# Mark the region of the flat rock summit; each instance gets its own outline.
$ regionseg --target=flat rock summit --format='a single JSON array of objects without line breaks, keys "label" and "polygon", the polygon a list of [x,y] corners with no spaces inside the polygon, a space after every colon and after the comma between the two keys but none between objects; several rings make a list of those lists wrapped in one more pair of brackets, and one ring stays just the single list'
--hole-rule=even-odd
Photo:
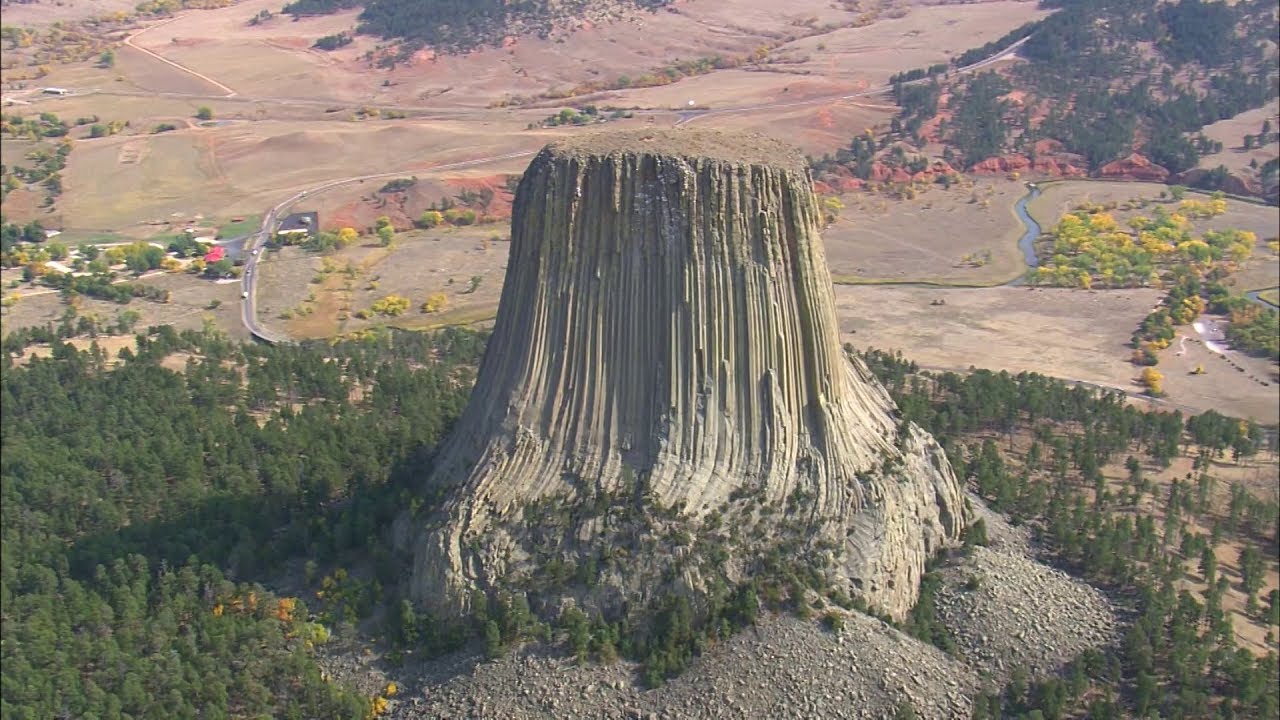
[{"label": "flat rock summit", "polygon": [[417,599],[438,612],[465,613],[476,592],[526,592],[537,610],[554,610],[569,601],[602,613],[627,612],[666,592],[699,596],[711,583],[742,583],[780,556],[801,564],[883,612],[899,618],[911,609],[927,558],[959,537],[968,516],[962,490],[942,450],[928,434],[896,420],[893,402],[864,366],[842,350],[819,229],[821,218],[805,162],[793,148],[759,135],[672,130],[591,134],[549,145],[532,160],[516,192],[509,263],[496,323],[467,409],[438,456],[423,492],[444,494],[443,510],[429,514],[403,513],[396,523],[397,542],[414,556],[411,589]]}]

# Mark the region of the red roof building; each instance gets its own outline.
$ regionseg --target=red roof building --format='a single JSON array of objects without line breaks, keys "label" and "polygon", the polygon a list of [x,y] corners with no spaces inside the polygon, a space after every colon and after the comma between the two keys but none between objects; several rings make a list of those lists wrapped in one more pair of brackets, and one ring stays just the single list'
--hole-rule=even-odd
[{"label": "red roof building", "polygon": [[214,246],[204,257],[205,263],[214,263],[223,259],[225,255],[225,251],[223,247],[219,246]]}]

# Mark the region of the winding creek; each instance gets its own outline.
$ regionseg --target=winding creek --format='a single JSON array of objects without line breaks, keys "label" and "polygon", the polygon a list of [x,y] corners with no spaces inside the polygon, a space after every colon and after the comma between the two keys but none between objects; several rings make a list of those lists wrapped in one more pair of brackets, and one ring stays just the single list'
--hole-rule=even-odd
[{"label": "winding creek", "polygon": [[[1024,232],[1018,242],[1028,269],[1038,268],[1039,263],[1034,244],[1042,232],[1042,228],[1030,215],[1027,209],[1027,203],[1037,197],[1041,192],[1038,186],[1029,183],[1029,192],[1015,203],[1014,210],[1016,215],[1024,227]],[[1026,277],[1025,271],[1003,285],[1008,287],[1025,285]]]},{"label": "winding creek", "polygon": [[[1039,264],[1034,244],[1042,232],[1041,226],[1031,217],[1027,210],[1027,203],[1040,195],[1040,188],[1031,184],[1029,193],[1015,203],[1014,209],[1017,216],[1024,226],[1025,231],[1018,243],[1023,254],[1026,265],[1030,268],[1036,268]],[[1008,284],[1014,284],[1020,282],[1020,278]]]}]

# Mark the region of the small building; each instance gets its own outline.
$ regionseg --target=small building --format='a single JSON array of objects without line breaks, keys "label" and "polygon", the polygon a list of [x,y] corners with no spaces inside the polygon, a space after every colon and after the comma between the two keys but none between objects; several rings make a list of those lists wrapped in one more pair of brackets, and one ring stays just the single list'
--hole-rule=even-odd
[{"label": "small building", "polygon": [[207,263],[215,263],[225,258],[225,249],[220,246],[213,246],[204,257],[204,261]]},{"label": "small building", "polygon": [[289,238],[292,242],[297,242],[303,239],[303,236],[314,237],[318,231],[318,212],[311,211],[290,214],[281,221],[275,233],[277,237]]}]

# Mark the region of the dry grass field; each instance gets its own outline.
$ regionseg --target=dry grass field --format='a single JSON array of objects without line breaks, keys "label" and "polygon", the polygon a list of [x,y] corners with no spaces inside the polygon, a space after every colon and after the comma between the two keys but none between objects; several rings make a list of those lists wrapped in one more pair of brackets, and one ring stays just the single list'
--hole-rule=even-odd
[{"label": "dry grass field", "polygon": [[[637,77],[675,60],[712,56],[742,57],[767,47],[777,60],[762,65],[766,72],[725,74],[725,80],[698,88],[705,104],[740,104],[777,98],[788,81],[805,76],[827,76],[835,88],[858,89],[868,83],[878,84],[897,71],[940,61],[1042,15],[1033,2],[998,1],[941,6],[917,6],[907,2],[886,3],[868,27],[821,32],[858,22],[862,14],[823,0],[796,0],[782,8],[767,0],[726,0],[722,2],[681,2],[659,12],[630,12],[581,24],[574,33],[557,32],[546,38],[513,37],[501,48],[485,48],[459,57],[435,57],[427,51],[390,73],[372,71],[362,55],[378,46],[375,38],[361,37],[342,50],[322,54],[309,48],[316,38],[354,28],[356,12],[300,20],[278,17],[253,27],[246,22],[261,10],[279,11],[278,1],[251,0],[225,9],[188,14],[135,40],[139,45],[215,78],[242,94],[298,98],[313,89],[316,96],[351,102],[412,103],[428,99],[456,106],[489,107],[495,100],[567,91],[586,82],[608,82],[623,76]],[[681,90],[668,100],[660,89],[622,91],[616,104],[658,107],[684,105],[688,97]],[[392,84],[378,85],[385,76]]]},{"label": "dry grass field", "polygon": [[[1002,0],[943,7],[889,3],[867,17],[823,0],[801,0],[782,11],[765,0],[677,3],[665,11],[622,14],[545,38],[521,37],[506,45],[454,57],[421,57],[390,72],[361,59],[377,42],[361,36],[352,45],[329,54],[310,49],[315,39],[353,27],[356,11],[297,20],[278,16],[252,27],[247,21],[262,10],[279,11],[279,2],[251,0],[224,9],[187,12],[137,31],[130,42],[183,67],[176,67],[130,46],[117,47],[115,68],[99,68],[90,62],[56,67],[37,84],[70,87],[76,94],[62,99],[41,96],[36,85],[5,96],[35,111],[129,121],[129,137],[79,143],[64,174],[67,191],[55,223],[72,228],[118,231],[177,212],[218,216],[259,212],[273,200],[324,180],[357,174],[424,168],[429,165],[539,147],[549,134],[523,130],[558,108],[589,100],[543,100],[538,107],[522,111],[492,106],[519,95],[527,99],[625,75],[636,77],[674,61],[705,56],[743,57],[765,47],[770,62],[686,79],[671,85],[602,93],[588,101],[627,107],[684,108],[690,98],[707,108],[760,103],[771,107],[698,119],[701,126],[787,131],[788,138],[812,154],[829,151],[863,129],[887,121],[889,110],[875,99],[810,103],[882,83],[889,74],[939,60],[1042,14],[1033,3]],[[352,121],[360,107],[408,105],[411,119]],[[209,105],[224,126],[185,128],[198,106]],[[155,138],[146,134],[161,121],[184,128]],[[632,121],[670,124],[677,116],[659,114]],[[8,216],[28,215],[16,202]],[[870,21],[865,28],[840,27]]]},{"label": "dry grass field", "polygon": [[968,285],[995,285],[1020,277],[1027,268],[1017,243],[1025,230],[1013,211],[1013,204],[1027,192],[1022,183],[1003,180],[980,179],[964,182],[947,189],[935,185],[912,200],[899,201],[863,192],[842,196],[845,207],[837,221],[822,233],[832,277],[838,283],[893,282],[921,282]]},{"label": "dry grass field", "polygon": [[[1161,291],[1152,289],[1101,291],[1005,287],[972,289],[930,288],[914,286],[836,286],[835,292],[843,339],[858,347],[897,350],[926,368],[964,370],[973,367],[1020,372],[1027,371],[1139,393],[1138,368],[1128,362],[1130,334],[1161,297]],[[1225,362],[1190,354],[1199,346],[1188,342],[1188,356],[1161,360],[1167,397],[1154,407],[1176,407],[1197,412],[1212,409],[1273,424],[1280,418],[1280,388],[1274,383],[1264,388],[1248,376],[1266,376],[1266,361],[1232,355],[1250,370],[1240,373],[1225,367]],[[1196,358],[1210,372],[1192,377],[1179,364]]]},{"label": "dry grass field", "polygon": [[3,9],[4,25],[31,27],[42,27],[58,22],[76,21],[118,12],[131,12],[137,4],[134,0],[72,0],[52,1],[44,0],[40,2],[7,4]]},{"label": "dry grass field", "polygon": [[[465,160],[535,150],[551,136],[543,131],[525,132],[519,121],[427,124],[409,120],[371,121],[366,124],[269,120],[210,128],[191,128],[155,135],[121,136],[81,144],[70,156],[64,176],[67,190],[61,203],[66,227],[120,230],[178,212],[218,217],[261,213],[264,209],[302,189],[333,179],[383,172],[425,175],[434,166]],[[347,201],[336,194],[335,208]]]},{"label": "dry grass field", "polygon": [[[462,228],[448,228],[400,233],[391,248],[384,248],[368,239],[326,257],[293,247],[271,253],[259,266],[260,286],[258,300],[261,322],[270,329],[298,338],[326,338],[375,325],[420,328],[455,324],[469,324],[494,317],[503,281],[509,244],[506,225],[485,225]],[[409,299],[410,309],[395,317],[371,312],[372,304],[392,294]],[[445,308],[425,313],[422,307],[429,296],[439,293],[446,298]],[[370,311],[367,319],[357,316],[362,311]],[[324,273],[325,264],[335,269]]]},{"label": "dry grass field", "polygon": [[1204,135],[1223,144],[1222,152],[1203,156],[1198,166],[1211,169],[1221,165],[1236,173],[1242,173],[1249,177],[1256,177],[1257,173],[1248,167],[1254,159],[1259,166],[1270,160],[1280,156],[1280,141],[1274,142],[1245,151],[1243,147],[1243,135],[1258,135],[1264,121],[1270,120],[1273,133],[1280,131],[1280,101],[1274,100],[1263,107],[1246,111],[1234,117],[1205,126],[1202,131]]}]

